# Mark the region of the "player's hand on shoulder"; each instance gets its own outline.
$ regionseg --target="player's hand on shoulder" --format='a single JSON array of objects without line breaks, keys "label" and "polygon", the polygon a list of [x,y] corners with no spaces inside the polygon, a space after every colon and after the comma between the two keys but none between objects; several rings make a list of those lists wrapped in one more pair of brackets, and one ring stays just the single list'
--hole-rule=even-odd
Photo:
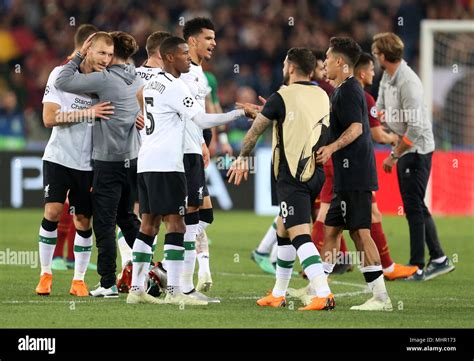
[{"label": "player's hand on shoulder", "polygon": [[93,113],[94,118],[99,118],[105,120],[107,120],[111,119],[107,116],[114,114],[114,110],[113,112],[114,107],[109,100],[105,102],[97,103],[90,108]]}]

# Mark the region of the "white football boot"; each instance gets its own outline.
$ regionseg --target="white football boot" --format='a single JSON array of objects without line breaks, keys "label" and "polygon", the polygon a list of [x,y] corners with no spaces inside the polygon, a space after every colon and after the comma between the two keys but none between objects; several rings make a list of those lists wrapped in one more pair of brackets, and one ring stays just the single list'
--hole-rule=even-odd
[{"label": "white football boot", "polygon": [[164,298],[164,303],[170,304],[183,305],[208,305],[207,301],[197,299],[182,293],[178,293],[174,295],[167,293],[165,299]]},{"label": "white football boot", "polygon": [[94,297],[113,298],[118,298],[119,296],[118,290],[116,285],[114,285],[109,288],[105,288],[101,286],[98,284],[96,289],[89,292],[90,295]]},{"label": "white football boot", "polygon": [[199,275],[198,280],[197,286],[196,287],[197,291],[202,292],[207,292],[209,291],[213,284],[212,278],[210,273],[204,273],[203,275]]},{"label": "white football boot", "polygon": [[205,301],[209,303],[220,303],[220,300],[217,298],[212,298],[205,295],[195,289],[194,288],[191,292],[184,294],[195,299]]},{"label": "white football boot", "polygon": [[145,303],[152,304],[163,304],[166,303],[162,300],[154,297],[150,295],[145,292],[135,293],[137,292],[129,292],[128,297],[127,295],[126,303],[131,304],[141,304]]},{"label": "white football boot", "polygon": [[350,310],[369,311],[392,311],[393,309],[392,304],[390,298],[388,298],[384,301],[379,300],[374,297],[371,298],[361,305],[351,307]]}]

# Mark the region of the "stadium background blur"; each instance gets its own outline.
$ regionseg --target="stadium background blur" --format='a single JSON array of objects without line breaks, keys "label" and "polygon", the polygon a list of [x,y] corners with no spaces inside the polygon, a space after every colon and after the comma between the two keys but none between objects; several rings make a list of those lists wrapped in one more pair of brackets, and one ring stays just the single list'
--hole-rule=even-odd
[{"label": "stadium background blur", "polygon": [[[204,66],[216,76],[218,83],[218,94],[223,110],[230,110],[237,101],[258,103],[257,96],[267,97],[280,87],[282,80],[282,62],[289,47],[305,46],[326,51],[330,36],[348,35],[353,37],[365,51],[370,52],[372,37],[375,33],[392,31],[398,34],[405,43],[404,59],[420,75],[420,27],[422,19],[474,19],[474,0],[273,0],[263,1],[241,0],[168,0],[147,2],[128,0],[81,1],[65,0],[0,0],[0,155],[6,151],[29,151],[38,153],[43,151],[51,131],[43,126],[41,114],[44,89],[50,71],[73,52],[73,36],[78,26],[90,22],[105,31],[121,30],[131,33],[137,40],[141,48],[132,60],[140,66],[146,58],[145,43],[148,35],[157,30],[167,30],[180,35],[185,21],[197,16],[210,17],[215,24],[217,45],[212,60]],[[435,43],[441,51],[440,55],[435,52],[434,97],[433,119],[437,150],[463,151],[461,156],[469,162],[459,181],[467,191],[466,206],[460,210],[449,211],[451,197],[441,199],[442,206],[437,213],[474,214],[474,187],[468,185],[472,178],[474,138],[474,109],[470,100],[474,95],[474,35],[453,36],[447,35],[435,39]],[[238,154],[241,141],[250,125],[245,118],[230,124],[228,131],[230,143]],[[376,97],[381,71],[378,67],[374,83],[369,91]],[[258,147],[268,147],[272,141],[268,130]],[[384,210],[394,213],[400,201],[397,197]],[[454,62],[463,68],[465,73],[453,74],[451,67]],[[437,170],[445,178],[453,179],[451,174],[445,172],[446,164]],[[395,186],[394,177],[387,183],[387,188]],[[376,145],[382,152],[389,148]],[[444,163],[451,159],[449,154]]]}]

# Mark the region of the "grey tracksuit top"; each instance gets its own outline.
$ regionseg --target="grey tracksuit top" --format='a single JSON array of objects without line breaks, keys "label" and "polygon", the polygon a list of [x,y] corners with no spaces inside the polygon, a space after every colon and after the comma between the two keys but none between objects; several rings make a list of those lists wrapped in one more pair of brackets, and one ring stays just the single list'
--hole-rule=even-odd
[{"label": "grey tracksuit top", "polygon": [[104,120],[96,121],[93,128],[93,146],[92,159],[102,161],[123,161],[137,158],[140,145],[140,137],[135,125],[135,121],[140,109],[136,96],[137,92],[143,83],[137,75],[133,64],[114,64],[103,71],[84,74],[77,72],[82,59],[76,55],[61,71],[56,81],[56,87],[61,90],[73,93],[90,93],[97,94],[100,102],[110,101],[114,107],[114,114],[109,116],[110,120]]}]

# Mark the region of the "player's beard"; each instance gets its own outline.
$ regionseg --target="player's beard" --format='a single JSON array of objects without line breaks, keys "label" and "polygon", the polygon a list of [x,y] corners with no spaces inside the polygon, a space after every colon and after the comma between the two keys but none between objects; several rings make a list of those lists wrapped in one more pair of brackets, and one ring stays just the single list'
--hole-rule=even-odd
[{"label": "player's beard", "polygon": [[287,86],[290,84],[288,84],[289,82],[289,72],[285,72],[287,73],[284,73],[283,78],[283,84]]}]

